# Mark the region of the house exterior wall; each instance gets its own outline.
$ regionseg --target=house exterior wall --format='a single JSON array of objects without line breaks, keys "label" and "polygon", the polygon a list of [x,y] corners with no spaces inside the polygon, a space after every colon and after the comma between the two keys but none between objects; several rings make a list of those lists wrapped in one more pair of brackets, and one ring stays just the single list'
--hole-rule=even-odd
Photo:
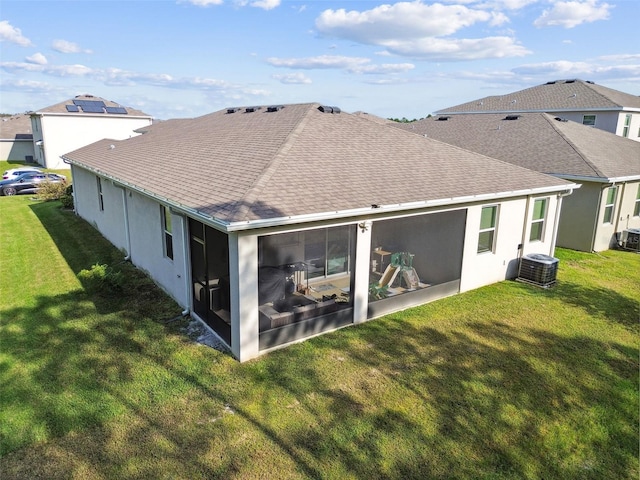
[{"label": "house exterior wall", "polygon": [[164,257],[163,231],[161,222],[160,205],[151,199],[117,185],[107,179],[101,179],[104,210],[100,210],[97,176],[76,166],[72,167],[76,213],[92,225],[115,246],[123,251],[123,257],[129,255],[133,264],[148,273],[154,281],[183,307],[189,305],[190,293],[187,270],[188,258],[185,247],[186,228],[184,216],[172,214],[174,260]]},{"label": "house exterior wall", "polygon": [[[34,114],[32,118],[33,146],[38,162],[46,168],[61,169],[70,168],[59,156],[81,147],[105,138],[120,140],[139,135],[134,130],[151,124],[152,120],[148,117],[107,116],[108,114],[97,115],[49,114]],[[42,149],[37,142],[41,142]]]},{"label": "house exterior wall", "polygon": [[34,147],[32,140],[12,140],[0,140],[0,160],[27,161],[27,157],[33,157],[33,161],[35,161]]},{"label": "house exterior wall", "polygon": [[576,112],[551,112],[562,118],[582,124],[584,115],[596,115],[596,121],[594,127],[603,130],[616,134],[619,122],[619,111],[578,111]]},{"label": "house exterior wall", "polygon": [[636,206],[636,202],[638,198],[640,185],[640,181],[630,182],[625,184],[620,205],[620,211],[617,217],[618,219],[617,232],[621,232],[627,229],[635,229],[640,228],[640,215],[634,215]]},{"label": "house exterior wall", "polygon": [[[545,196],[507,200],[497,203],[491,203],[475,205],[468,208],[460,291],[463,292],[508,279],[513,279],[518,275],[519,257],[533,253],[541,253],[552,257],[555,243],[554,232],[556,211],[559,207],[558,197],[554,194]],[[499,205],[494,249],[490,252],[478,253],[478,241],[482,208],[490,205]],[[547,209],[545,217],[544,232],[540,241],[529,241],[534,200],[538,198],[547,198]]]},{"label": "house exterior wall", "polygon": [[615,133],[620,136],[624,136],[624,131],[626,120],[626,115],[631,115],[631,118],[628,133],[626,137],[632,140],[640,141],[640,112],[635,112],[621,111],[618,116],[617,127]]},{"label": "house exterior wall", "polygon": [[596,215],[599,211],[602,184],[591,182],[582,182],[581,187],[564,199],[561,211],[558,232],[557,245],[561,247],[582,251],[591,252],[593,249],[593,243],[596,225]]},{"label": "house exterior wall", "polygon": [[[130,255],[132,263],[149,274],[153,280],[187,310],[191,307],[192,285],[186,217],[172,212],[173,261],[165,257],[160,205],[158,201],[118,185],[107,179],[101,179],[104,210],[100,210],[97,176],[73,165],[76,213],[94,226],[125,255]],[[460,239],[463,251],[460,285],[459,291],[466,291],[517,276],[518,259],[521,254],[534,253],[553,254],[554,236],[554,222],[559,202],[557,195],[546,195],[541,197],[522,197],[484,204],[458,205],[454,208],[442,208],[421,212],[413,212],[414,215],[463,212],[464,240]],[[301,229],[351,225],[356,225],[355,258],[351,268],[355,271],[355,283],[353,291],[353,323],[366,322],[369,293],[369,275],[372,253],[372,231],[376,222],[407,216],[403,212],[376,219],[355,219],[290,226],[286,229],[272,228],[228,233],[231,337],[231,351],[238,360],[246,361],[268,351],[259,349],[258,250],[259,236],[297,231]],[[482,206],[499,205],[494,251],[478,255],[477,250]],[[547,198],[547,206],[543,237],[541,241],[528,241],[535,198]],[[407,295],[407,302],[404,308],[423,303],[424,299]],[[427,300],[433,300],[456,292],[447,291]]]}]

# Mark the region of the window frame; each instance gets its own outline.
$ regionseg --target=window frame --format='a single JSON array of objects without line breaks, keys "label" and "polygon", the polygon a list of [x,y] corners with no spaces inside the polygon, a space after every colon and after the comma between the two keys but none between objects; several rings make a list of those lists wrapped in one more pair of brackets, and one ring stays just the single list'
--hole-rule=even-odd
[{"label": "window frame", "polygon": [[161,218],[161,222],[163,245],[163,254],[166,259],[174,260],[173,239],[172,218],[170,209],[165,205],[160,205]]},{"label": "window frame", "polygon": [[[617,200],[618,187],[615,185],[607,188],[606,199],[605,199],[603,215],[603,224],[613,224],[615,209],[616,200]],[[614,196],[610,199],[611,194]]]},{"label": "window frame", "polygon": [[[479,227],[477,251],[478,254],[489,253],[495,253],[496,238],[496,234],[498,223],[499,211],[500,213],[499,205],[495,204],[496,205],[486,205],[481,208],[480,223]],[[494,211],[491,226],[483,228],[483,212],[491,208]],[[490,242],[482,242],[481,240],[486,233],[490,233]],[[483,247],[484,243],[488,244],[488,248]]]},{"label": "window frame", "polygon": [[[539,198],[534,200],[530,230],[529,238],[529,242],[544,241],[546,221],[547,217],[549,202],[548,203],[549,197],[545,197],[543,198]],[[544,202],[543,205],[540,218],[536,218],[536,205],[540,202]],[[540,224],[540,228],[535,231],[537,233],[536,238],[533,238],[534,233],[534,225],[538,226],[536,225]]]},{"label": "window frame", "polygon": [[625,138],[628,138],[629,134],[631,121],[632,115],[630,114],[626,114],[625,116],[625,120],[623,128],[622,136]]},{"label": "window frame", "polygon": [[583,114],[582,124],[588,126],[596,126],[596,123],[597,115],[593,114],[585,114],[584,116]]},{"label": "window frame", "polygon": [[96,178],[97,182],[98,202],[99,209],[102,213],[104,210],[104,199],[103,192],[102,181],[101,177],[97,176]]},{"label": "window frame", "polygon": [[640,183],[638,186],[637,193],[634,205],[634,211],[633,216],[636,217],[640,217]]}]

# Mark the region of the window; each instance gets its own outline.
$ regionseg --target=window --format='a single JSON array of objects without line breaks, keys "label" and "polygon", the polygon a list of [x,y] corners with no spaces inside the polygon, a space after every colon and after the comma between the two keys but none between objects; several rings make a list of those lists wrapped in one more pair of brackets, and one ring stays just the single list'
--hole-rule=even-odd
[{"label": "window", "polygon": [[168,207],[161,205],[161,215],[163,232],[164,254],[168,259],[173,259],[173,247],[172,230],[171,213]]},{"label": "window", "polygon": [[633,216],[636,217],[640,216],[640,185],[638,185],[638,189],[635,202],[634,208],[634,212]]},{"label": "window", "polygon": [[542,199],[536,199],[534,203],[533,214],[532,218],[530,235],[529,240],[532,241],[542,241],[543,239],[547,205],[547,199],[546,198]]},{"label": "window", "polygon": [[583,118],[583,125],[594,126],[595,126],[596,122],[596,115],[584,115]]},{"label": "window", "polygon": [[603,223],[612,223],[614,212],[617,191],[617,187],[614,186],[607,189],[607,194],[605,206]]},{"label": "window", "polygon": [[630,126],[631,118],[631,114],[626,114],[625,119],[622,136],[628,139]]},{"label": "window", "polygon": [[492,252],[494,248],[496,224],[497,219],[498,207],[496,206],[490,206],[488,207],[483,207],[481,214],[480,229],[478,243],[478,253],[488,252]]},{"label": "window", "polygon": [[100,211],[104,211],[104,204],[102,186],[101,179],[100,177],[96,177],[97,181],[98,197],[99,205],[99,209]]}]

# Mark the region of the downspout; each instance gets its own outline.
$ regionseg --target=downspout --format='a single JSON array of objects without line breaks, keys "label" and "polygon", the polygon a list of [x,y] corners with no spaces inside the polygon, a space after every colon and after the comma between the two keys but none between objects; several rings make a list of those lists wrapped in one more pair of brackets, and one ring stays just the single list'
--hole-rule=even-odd
[{"label": "downspout", "polygon": [[561,209],[563,201],[563,198],[567,196],[572,194],[573,190],[568,190],[568,191],[556,194],[558,201],[556,207],[554,222],[552,242],[551,244],[550,255],[553,256],[556,246],[558,229],[559,227],[559,218],[561,213]]},{"label": "downspout", "polygon": [[190,270],[189,268],[190,262],[187,245],[189,238],[187,225],[188,225],[187,217],[183,215],[179,215],[182,220],[182,235],[183,267],[183,275],[185,286],[185,292],[186,308],[180,313],[184,317],[190,314],[192,305],[191,304],[191,290]]},{"label": "downspout", "polygon": [[602,187],[599,195],[598,202],[595,219],[592,232],[591,246],[591,253],[595,252],[595,246],[596,234],[599,220],[600,216],[600,212],[602,203],[602,198],[605,190],[611,186],[611,184],[607,184]]},{"label": "downspout", "polygon": [[531,199],[531,196],[527,196],[526,200],[525,215],[522,229],[522,233],[521,242],[518,249],[518,258],[522,258],[524,251],[525,241],[526,239],[527,227],[529,223],[529,211]]},{"label": "downspout", "polygon": [[123,260],[128,261],[131,259],[131,249],[130,230],[128,214],[128,205],[126,197],[127,190],[124,188],[122,188],[122,195],[124,216],[125,238],[127,249],[127,254]]},{"label": "downspout", "polygon": [[617,211],[615,212],[616,216],[615,226],[614,231],[614,237],[616,242],[616,246],[621,246],[618,233],[619,229],[620,216],[622,212],[622,204],[626,187],[626,183],[623,183],[620,190],[618,205]]}]

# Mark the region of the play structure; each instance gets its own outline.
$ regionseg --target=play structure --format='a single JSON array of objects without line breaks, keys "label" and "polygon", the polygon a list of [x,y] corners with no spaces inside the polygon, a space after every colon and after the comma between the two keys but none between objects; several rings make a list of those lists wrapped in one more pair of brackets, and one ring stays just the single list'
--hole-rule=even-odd
[{"label": "play structure", "polygon": [[414,290],[420,286],[420,282],[419,277],[413,265],[414,254],[407,252],[397,252],[391,254],[389,263],[382,274],[378,282],[375,282],[370,285],[370,295],[378,299],[388,296],[388,288],[403,288],[407,290]]}]

